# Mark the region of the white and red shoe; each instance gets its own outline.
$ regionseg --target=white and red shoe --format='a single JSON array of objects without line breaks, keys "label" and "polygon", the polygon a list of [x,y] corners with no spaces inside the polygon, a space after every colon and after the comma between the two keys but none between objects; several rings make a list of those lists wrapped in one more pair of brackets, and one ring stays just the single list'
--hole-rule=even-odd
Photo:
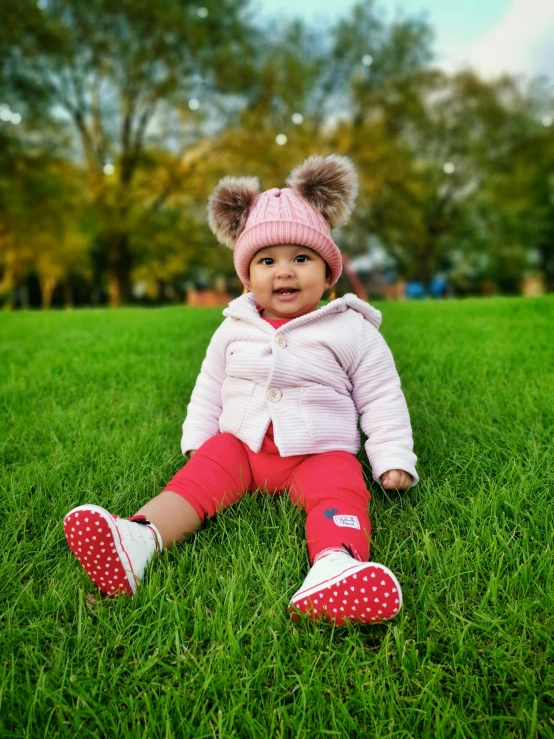
[{"label": "white and red shoe", "polygon": [[92,582],[99,588],[103,595],[112,596],[124,593],[130,595],[134,594],[143,577],[146,566],[154,554],[160,552],[163,548],[161,536],[157,528],[143,517],[136,517],[132,519],[122,519],[95,505],[84,505],[73,509],[64,518],[64,532],[70,548],[85,570]]},{"label": "white and red shoe", "polygon": [[314,619],[326,619],[341,627],[347,621],[368,624],[375,624],[392,618],[398,614],[402,605],[402,596],[400,586],[394,574],[383,565],[372,562],[359,562],[344,551],[331,550],[322,557],[318,556],[301,587],[292,597],[288,610],[293,620],[297,620],[302,613]]}]

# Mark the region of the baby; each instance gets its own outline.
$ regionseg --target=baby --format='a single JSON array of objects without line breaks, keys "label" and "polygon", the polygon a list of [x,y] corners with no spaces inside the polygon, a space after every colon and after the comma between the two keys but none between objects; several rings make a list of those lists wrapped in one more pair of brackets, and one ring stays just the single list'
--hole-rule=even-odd
[{"label": "baby", "polygon": [[155,554],[194,533],[204,521],[259,488],[277,494],[286,491],[306,513],[306,537],[311,567],[305,580],[290,600],[289,611],[293,619],[302,614],[343,625],[347,621],[371,625],[394,617],[401,608],[402,596],[397,578],[386,566],[369,561],[370,522],[368,515],[369,495],[357,455],[360,448],[358,418],[367,437],[366,449],[374,478],[386,488],[405,489],[417,483],[410,419],[391,352],[379,332],[381,313],[351,294],[317,307],[326,289],[336,283],[342,271],[341,254],[331,235],[331,226],[341,226],[349,219],[357,194],[357,177],[349,158],[311,156],[288,177],[288,188],[260,192],[257,178],[223,178],[209,201],[209,224],[220,242],[234,249],[234,266],[248,292],[230,303],[223,313],[225,320],[214,333],[192,394],[183,428],[181,450],[191,458],[160,493],[129,519],[120,518],[95,505],[78,506],[65,516],[64,529],[70,548],[103,595],[134,594],[149,561]]}]

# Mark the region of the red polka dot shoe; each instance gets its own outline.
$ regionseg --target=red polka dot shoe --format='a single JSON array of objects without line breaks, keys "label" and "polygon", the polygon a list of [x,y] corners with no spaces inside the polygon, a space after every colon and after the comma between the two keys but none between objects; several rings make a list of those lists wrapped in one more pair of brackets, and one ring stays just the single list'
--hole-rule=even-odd
[{"label": "red polka dot shoe", "polygon": [[64,530],[70,549],[79,561],[94,584],[99,588],[103,595],[112,596],[124,593],[131,595],[135,593],[138,585],[143,577],[146,566],[153,555],[163,549],[161,537],[156,527],[143,517],[136,517],[132,519],[122,519],[95,505],[84,505],[75,508],[67,514],[64,520]]},{"label": "red polka dot shoe", "polygon": [[333,549],[329,554],[315,561],[300,589],[293,595],[288,610],[294,620],[298,620],[300,614],[304,614],[314,619],[324,619],[342,626],[347,621],[368,624],[374,624],[393,618],[400,610],[402,603],[402,596],[400,586],[394,574],[383,565],[372,562],[359,562],[345,552]]}]

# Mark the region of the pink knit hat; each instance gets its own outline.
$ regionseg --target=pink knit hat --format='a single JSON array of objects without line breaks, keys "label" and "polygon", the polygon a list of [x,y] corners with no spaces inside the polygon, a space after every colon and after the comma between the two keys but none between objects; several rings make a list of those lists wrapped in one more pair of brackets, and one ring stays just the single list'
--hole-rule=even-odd
[{"label": "pink knit hat", "polygon": [[225,177],[219,183],[208,204],[209,225],[220,242],[234,249],[234,262],[237,273],[243,284],[249,288],[249,265],[256,252],[266,246],[292,244],[307,246],[319,254],[331,269],[331,285],[336,283],[342,271],[341,253],[331,236],[331,227],[343,226],[350,217],[357,194],[357,177],[351,161],[345,157],[331,155],[327,157],[312,156],[292,172],[286,182],[291,188],[273,189],[260,193],[259,181],[252,177],[239,178]]}]

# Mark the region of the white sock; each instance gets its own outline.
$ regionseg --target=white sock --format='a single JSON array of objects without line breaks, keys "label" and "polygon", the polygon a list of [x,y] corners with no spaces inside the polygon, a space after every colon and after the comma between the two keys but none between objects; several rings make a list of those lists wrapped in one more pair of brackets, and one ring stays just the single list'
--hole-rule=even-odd
[{"label": "white sock", "polygon": [[336,553],[340,553],[347,554],[343,547],[330,547],[325,549],[318,553],[314,559],[313,564],[323,559],[331,554]]}]

